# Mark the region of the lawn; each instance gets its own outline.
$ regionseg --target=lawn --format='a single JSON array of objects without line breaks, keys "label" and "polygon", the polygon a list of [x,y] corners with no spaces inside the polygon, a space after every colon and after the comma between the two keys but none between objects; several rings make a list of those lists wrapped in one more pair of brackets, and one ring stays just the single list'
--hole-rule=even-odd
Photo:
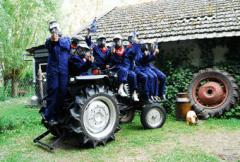
[{"label": "lawn", "polygon": [[80,148],[75,142],[67,141],[60,145],[60,147],[52,153],[44,150],[37,146],[32,142],[33,138],[42,133],[45,129],[40,123],[40,117],[36,108],[31,108],[27,107],[23,99],[13,99],[13,100],[2,102],[0,104],[0,161],[53,161],[139,161],[168,161],[172,162],[181,161],[186,162],[197,161],[211,162],[218,161],[236,161],[240,160],[240,120],[234,119],[211,119],[206,121],[202,121],[196,126],[189,126],[182,122],[177,122],[173,117],[169,116],[163,128],[152,130],[144,130],[141,125],[139,120],[139,116],[136,116],[133,122],[129,124],[121,125],[121,129],[116,135],[116,140],[107,144],[106,146],[100,146],[94,149],[84,148]]}]

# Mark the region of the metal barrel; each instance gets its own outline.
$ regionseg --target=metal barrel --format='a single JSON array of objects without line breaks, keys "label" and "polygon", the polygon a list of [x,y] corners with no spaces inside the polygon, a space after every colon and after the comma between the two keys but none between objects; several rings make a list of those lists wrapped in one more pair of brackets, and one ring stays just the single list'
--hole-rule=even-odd
[{"label": "metal barrel", "polygon": [[189,110],[191,110],[192,105],[191,104],[187,93],[185,92],[180,92],[182,93],[178,93],[176,99],[176,108],[175,110],[176,120],[184,120],[186,119],[186,115]]}]

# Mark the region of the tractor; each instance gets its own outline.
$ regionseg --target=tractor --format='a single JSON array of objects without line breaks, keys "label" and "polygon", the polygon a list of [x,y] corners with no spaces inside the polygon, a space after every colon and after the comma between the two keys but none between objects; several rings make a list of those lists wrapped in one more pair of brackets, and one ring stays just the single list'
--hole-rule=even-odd
[{"label": "tractor", "polygon": [[[43,118],[42,122],[47,129],[48,130],[33,140],[34,142],[50,150],[54,149],[57,143],[66,137],[73,135],[81,145],[85,146],[95,147],[99,145],[105,145],[107,142],[115,139],[115,134],[120,128],[120,123],[124,123],[132,121],[135,113],[140,112],[140,118],[143,128],[148,129],[161,128],[165,122],[166,114],[165,108],[161,107],[161,103],[156,101],[151,103],[146,102],[142,97],[140,92],[140,102],[135,102],[129,97],[122,97],[117,94],[118,86],[116,74],[108,70],[99,75],[73,76],[69,76],[68,93],[66,99],[65,99],[63,108],[58,112],[59,120],[59,124],[52,126],[47,123]],[[48,135],[49,133],[58,138],[53,143],[49,144],[42,142],[42,139]],[[127,85],[124,88],[129,95],[129,89]],[[39,112],[43,112],[44,106]]]}]

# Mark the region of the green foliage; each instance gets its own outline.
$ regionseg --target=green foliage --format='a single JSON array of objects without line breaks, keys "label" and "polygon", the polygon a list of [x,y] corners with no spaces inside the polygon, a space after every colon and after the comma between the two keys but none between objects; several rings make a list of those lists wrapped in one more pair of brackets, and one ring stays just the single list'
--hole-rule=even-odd
[{"label": "green foliage", "polygon": [[175,109],[176,105],[175,105],[177,93],[182,92],[187,92],[190,81],[191,82],[195,68],[194,67],[190,68],[184,67],[174,68],[171,63],[168,63],[166,66],[168,69],[169,70],[167,74],[167,99],[168,99],[164,104],[164,105],[173,116],[175,113]]},{"label": "green foliage", "polygon": [[[34,86],[32,82],[32,79],[30,78],[25,78],[22,80],[17,81],[19,82],[19,90],[25,91],[27,93],[25,94],[23,95],[25,96],[30,96],[34,94],[35,92]],[[11,81],[12,80],[8,81],[4,87],[0,87],[0,101],[4,101],[11,98],[12,97],[11,93],[12,95],[12,88]],[[23,97],[21,96],[15,96],[18,97]]]},{"label": "green foliage", "polygon": [[55,13],[56,2],[48,0],[2,0],[0,3],[0,22],[5,22],[0,24],[0,65],[4,67],[3,70],[3,76],[5,81],[10,80],[14,82],[20,78],[22,74],[28,66],[29,62],[24,62],[21,55],[25,53],[25,49],[38,44],[44,42],[48,32],[47,27],[48,21],[52,19],[52,18]]},{"label": "green foliage", "polygon": [[197,71],[197,67],[191,66],[190,59],[188,56],[192,49],[185,48],[181,48],[181,47],[171,49],[171,52],[165,51],[160,45],[160,53],[157,57],[157,61],[155,63],[156,66],[166,74],[167,78],[167,100],[163,105],[168,111],[171,115],[175,116],[175,109],[176,105],[175,105],[177,93],[182,92],[187,92],[188,86],[192,79],[193,73]]},{"label": "green foliage", "polygon": [[16,125],[18,125],[16,121],[10,120],[6,118],[3,118],[3,116],[0,120],[0,133],[2,133],[7,130],[12,130],[18,126]]}]

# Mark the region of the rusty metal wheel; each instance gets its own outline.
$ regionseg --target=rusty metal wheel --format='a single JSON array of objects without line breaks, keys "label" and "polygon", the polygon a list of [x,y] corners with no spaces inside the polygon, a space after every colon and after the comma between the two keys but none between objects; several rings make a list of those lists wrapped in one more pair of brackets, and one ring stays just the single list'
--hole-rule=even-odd
[{"label": "rusty metal wheel", "polygon": [[239,89],[234,78],[228,73],[224,71],[217,69],[213,69],[209,68],[204,70],[200,70],[199,73],[195,74],[193,79],[189,87],[188,91],[189,93],[189,97],[195,111],[199,114],[200,114],[206,118],[221,115],[224,111],[228,111],[228,110],[236,105],[238,100],[239,100]]}]

